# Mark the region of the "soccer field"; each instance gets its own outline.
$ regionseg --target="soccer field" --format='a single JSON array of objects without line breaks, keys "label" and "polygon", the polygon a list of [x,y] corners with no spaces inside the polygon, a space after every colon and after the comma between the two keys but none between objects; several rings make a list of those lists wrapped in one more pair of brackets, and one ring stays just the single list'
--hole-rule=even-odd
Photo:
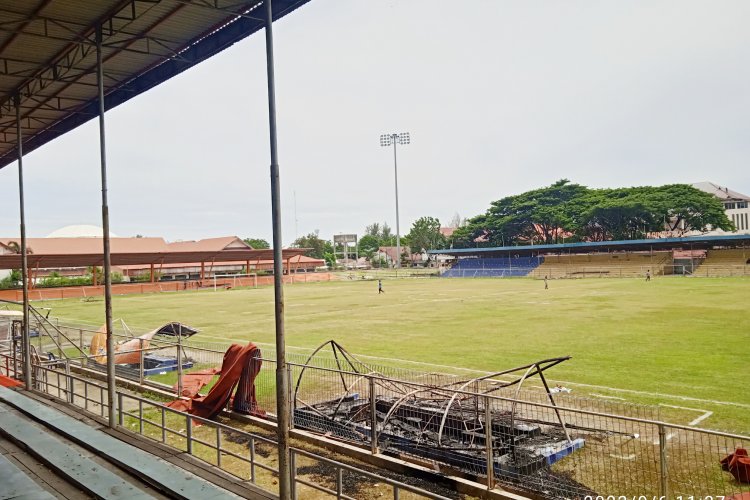
[{"label": "soccer field", "polygon": [[[287,345],[312,348],[333,338],[354,354],[484,370],[496,371],[550,357],[570,355],[574,358],[550,371],[548,377],[580,394],[660,405],[667,420],[684,424],[699,420],[693,425],[745,433],[750,432],[750,393],[745,384],[750,353],[750,279],[710,279],[673,277],[646,281],[625,279],[555,280],[546,291],[541,281],[528,279],[442,279],[436,278],[384,280],[384,294],[377,295],[377,282],[358,280],[285,286]],[[202,329],[197,339],[251,341],[270,344],[274,342],[273,288],[264,288],[122,296],[114,298],[114,316],[141,330],[151,329],[169,321],[179,321]],[[52,308],[52,316],[95,324],[103,322],[103,299],[93,301],[59,300],[33,304]],[[433,372],[441,368],[424,365],[419,368]]]}]

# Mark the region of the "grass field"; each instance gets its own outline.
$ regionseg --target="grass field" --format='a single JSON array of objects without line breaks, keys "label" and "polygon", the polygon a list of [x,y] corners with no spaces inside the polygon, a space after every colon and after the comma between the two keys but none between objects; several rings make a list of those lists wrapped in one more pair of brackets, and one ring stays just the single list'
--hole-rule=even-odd
[{"label": "grass field", "polygon": [[[366,355],[495,371],[549,357],[570,355],[574,358],[550,371],[548,376],[579,393],[631,401],[684,407],[670,415],[672,420],[683,424],[711,412],[698,426],[750,433],[750,392],[746,386],[748,361],[750,357],[750,279],[661,278],[652,281],[604,279],[550,281],[550,290],[544,290],[541,281],[526,279],[438,279],[384,280],[385,294],[378,295],[375,281],[347,281],[286,286],[287,345],[311,348],[334,338],[351,352]],[[147,330],[167,321],[180,321],[201,329],[200,340],[227,339],[274,343],[273,288],[125,296],[114,298],[114,316]],[[51,307],[53,316],[96,323],[103,323],[103,300],[85,302],[73,299],[34,304]]]}]

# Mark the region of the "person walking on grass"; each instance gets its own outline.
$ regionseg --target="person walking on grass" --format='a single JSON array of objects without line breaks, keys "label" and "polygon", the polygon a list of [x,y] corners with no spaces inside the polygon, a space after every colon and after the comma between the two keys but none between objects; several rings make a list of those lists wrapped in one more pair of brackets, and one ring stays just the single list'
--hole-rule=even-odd
[{"label": "person walking on grass", "polygon": [[651,277],[650,270],[647,270],[646,275],[646,280],[648,283],[651,279]]},{"label": "person walking on grass", "polygon": [[544,277],[544,286],[545,290],[548,289],[548,277],[546,274]]},{"label": "person walking on grass", "polygon": [[382,286],[382,280],[380,279],[378,279],[378,294],[385,293]]}]

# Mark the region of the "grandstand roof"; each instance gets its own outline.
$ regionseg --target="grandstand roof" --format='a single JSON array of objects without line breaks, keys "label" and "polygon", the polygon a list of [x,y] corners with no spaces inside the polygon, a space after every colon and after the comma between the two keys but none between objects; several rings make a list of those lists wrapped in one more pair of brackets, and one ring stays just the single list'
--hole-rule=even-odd
[{"label": "grandstand roof", "polygon": [[[82,224],[84,225],[70,225],[59,228],[46,236],[49,238],[77,238],[96,237],[101,238],[103,234],[102,226],[88,225]],[[110,231],[110,237],[116,237],[118,236]]]},{"label": "grandstand roof", "polygon": [[722,200],[741,200],[750,201],[750,197],[741,193],[732,190],[726,187],[723,187],[711,182],[701,182],[693,184],[693,187],[713,195]]},{"label": "grandstand roof", "polygon": [[[155,265],[177,263],[185,264],[189,263],[210,262],[260,261],[273,260],[273,249],[267,249],[257,250],[251,249],[245,250],[233,250],[216,252],[206,251],[180,252],[123,253],[112,251],[111,256],[111,262],[113,266],[140,264]],[[59,254],[40,254],[34,253],[27,256],[29,268],[62,268],[96,266],[103,266],[103,255],[100,250],[99,253]],[[1,254],[0,259],[0,269],[17,269],[21,267],[21,254]],[[302,254],[309,249],[294,248],[282,250],[282,259],[286,260]]]},{"label": "grandstand roof", "polygon": [[[188,264],[208,262],[264,261],[273,259],[273,249],[253,249],[236,236],[220,237],[196,241],[168,243],[161,237],[129,238],[110,238],[112,266],[164,264]],[[29,268],[65,268],[95,266],[103,266],[102,238],[27,238],[28,257]],[[19,239],[0,238],[0,247],[5,248],[4,252],[0,252],[0,269],[15,269],[21,267],[21,255],[12,251],[8,244]],[[282,249],[282,259],[286,260],[299,256],[308,250],[304,248]]]},{"label": "grandstand roof", "polygon": [[511,253],[521,255],[525,255],[545,253],[575,253],[618,251],[638,251],[684,249],[706,249],[718,246],[737,246],[750,245],[750,234],[734,234],[732,235],[686,237],[614,241],[592,242],[582,242],[562,244],[553,244],[480,248],[449,249],[431,250],[428,254],[441,254],[459,256],[473,256]]},{"label": "grandstand roof", "polygon": [[[160,0],[40,0],[34,1],[0,0],[0,146],[0,169],[16,160],[16,123],[14,97],[20,98],[21,126],[26,154],[97,116],[98,108],[96,77],[95,27],[102,26],[102,43],[105,96],[105,109],[109,110],[196,65],[264,27],[264,17],[256,11],[263,0]],[[291,12],[310,0],[273,0],[274,21]]]}]

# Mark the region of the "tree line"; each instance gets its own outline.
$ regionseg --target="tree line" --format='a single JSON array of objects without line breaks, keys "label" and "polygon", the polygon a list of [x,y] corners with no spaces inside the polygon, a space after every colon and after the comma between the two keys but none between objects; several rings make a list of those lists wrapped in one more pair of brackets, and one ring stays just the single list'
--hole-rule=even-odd
[{"label": "tree line", "polygon": [[454,232],[451,242],[454,248],[474,247],[479,245],[498,246],[533,244],[550,244],[583,241],[629,240],[646,238],[649,233],[671,231],[681,235],[691,231],[706,231],[710,229],[735,230],[725,213],[721,201],[712,195],[686,184],[675,184],[656,187],[649,186],[611,189],[592,189],[563,179],[551,185],[494,201],[486,212],[469,220],[467,224]]},{"label": "tree line", "polygon": [[[429,217],[421,217],[413,223],[408,233],[399,237],[402,249],[402,259],[408,259],[408,249],[415,253],[421,252],[422,249],[429,250],[443,248],[447,245],[447,239],[440,233],[441,224],[437,218]],[[386,222],[381,223],[376,222],[366,226],[362,235],[358,238],[357,247],[349,247],[348,252],[351,259],[357,250],[360,257],[366,257],[374,267],[384,267],[389,264],[382,258],[378,258],[376,254],[381,247],[396,247],[397,236]],[[321,238],[318,230],[297,238],[290,246],[297,248],[308,248],[306,256],[325,260],[327,265],[335,267],[334,243],[330,240]],[[247,238],[243,240],[254,248],[270,248],[266,240],[255,238]],[[338,246],[336,250],[340,256],[344,247]]]},{"label": "tree line", "polygon": [[[629,240],[646,238],[649,234],[666,231],[681,235],[691,231],[706,231],[710,229],[735,230],[719,198],[686,184],[674,184],[656,187],[650,186],[594,189],[562,179],[549,186],[502,198],[491,203],[486,212],[467,220],[456,214],[448,225],[455,230],[448,239],[443,235],[439,219],[427,216],[414,221],[408,233],[401,237],[402,258],[407,258],[406,249],[410,248],[413,253],[449,247],[460,248],[483,246],[505,246],[590,241]],[[396,247],[396,235],[388,224],[375,222],[366,226],[358,242],[359,255],[367,257],[374,266],[386,265],[375,257],[379,247]],[[294,240],[292,247],[311,249],[305,255],[325,260],[331,266],[335,265],[333,241],[321,238],[316,231]],[[266,240],[246,239],[255,248],[269,248]]]}]

